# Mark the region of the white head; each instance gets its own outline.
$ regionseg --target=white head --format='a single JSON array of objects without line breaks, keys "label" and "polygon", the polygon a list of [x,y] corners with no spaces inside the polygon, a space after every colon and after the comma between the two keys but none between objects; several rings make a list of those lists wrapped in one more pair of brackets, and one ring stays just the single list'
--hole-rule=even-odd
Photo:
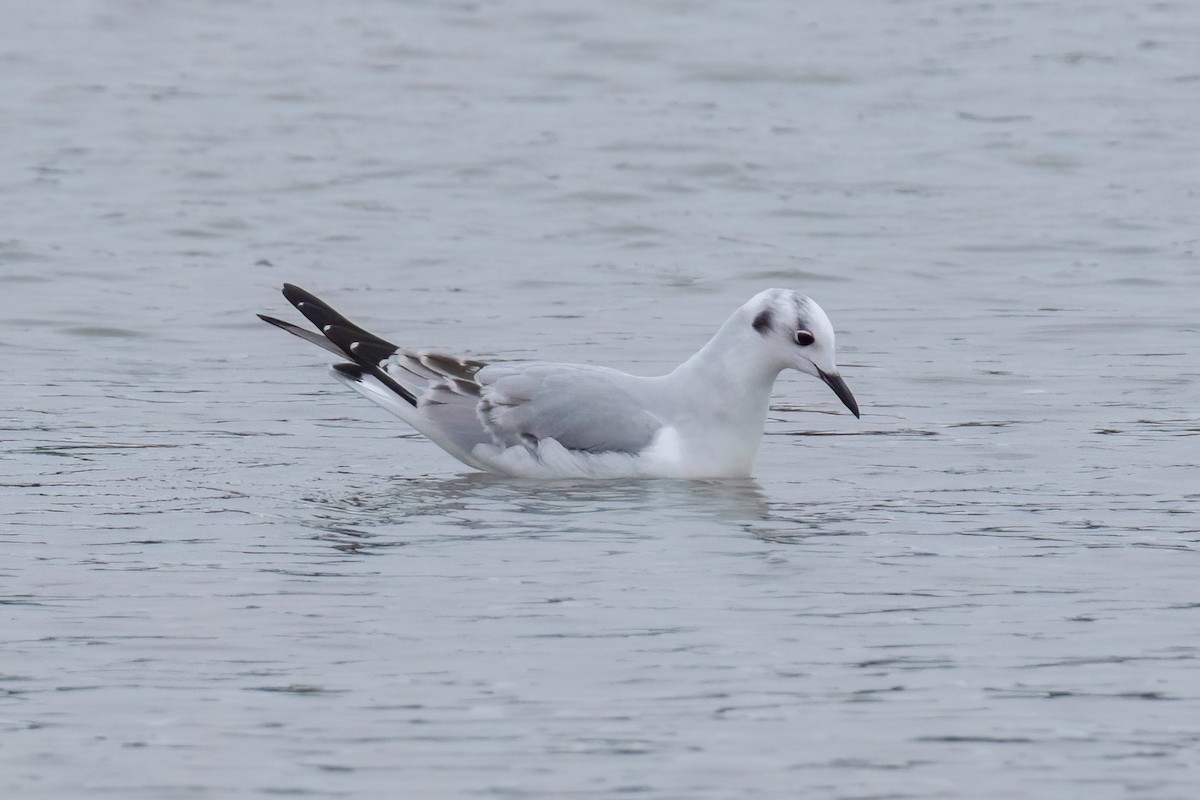
[{"label": "white head", "polygon": [[770,349],[778,364],[783,368],[791,368],[817,377],[826,383],[857,418],[860,412],[854,397],[839,374],[835,359],[835,334],[828,317],[818,304],[810,298],[794,291],[781,289],[768,289],[755,296],[742,308],[753,329]]}]

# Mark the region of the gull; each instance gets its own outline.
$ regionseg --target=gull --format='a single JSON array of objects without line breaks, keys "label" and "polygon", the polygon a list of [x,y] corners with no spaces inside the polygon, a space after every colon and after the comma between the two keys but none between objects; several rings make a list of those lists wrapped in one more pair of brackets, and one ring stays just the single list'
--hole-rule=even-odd
[{"label": "gull", "polygon": [[483,471],[528,478],[617,478],[624,477],[749,478],[764,430],[772,388],[782,369],[794,369],[822,380],[857,418],[860,409],[835,364],[835,332],[825,312],[808,296],[782,288],[762,291],[734,312],[706,345],[676,369],[663,376],[641,377],[606,367],[533,361],[488,363],[435,353],[405,350],[355,325],[315,295],[288,283],[282,293],[320,332],[261,314],[260,319],[321,347],[347,361],[332,365],[333,376],[400,418],[464,464]]}]

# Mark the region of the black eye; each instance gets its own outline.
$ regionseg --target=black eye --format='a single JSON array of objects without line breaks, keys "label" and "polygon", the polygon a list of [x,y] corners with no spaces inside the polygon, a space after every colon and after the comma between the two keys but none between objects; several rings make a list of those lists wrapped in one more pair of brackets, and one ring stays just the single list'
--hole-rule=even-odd
[{"label": "black eye", "polygon": [[796,331],[795,338],[796,343],[801,346],[808,346],[813,344],[815,340],[814,335],[809,331],[802,329]]}]

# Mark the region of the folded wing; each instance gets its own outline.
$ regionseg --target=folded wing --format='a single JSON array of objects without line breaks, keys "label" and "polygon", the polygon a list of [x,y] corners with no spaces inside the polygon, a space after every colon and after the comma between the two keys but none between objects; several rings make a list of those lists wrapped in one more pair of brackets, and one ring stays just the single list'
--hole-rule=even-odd
[{"label": "folded wing", "polygon": [[566,449],[593,453],[616,452],[634,454],[648,446],[663,423],[647,411],[632,386],[638,379],[615,370],[577,365],[526,363],[489,365],[476,376],[483,392],[477,410],[485,428],[498,446],[533,445],[544,439],[554,439]]},{"label": "folded wing", "polygon": [[472,453],[477,446],[517,447],[539,453],[538,443],[551,438],[567,450],[592,454],[635,454],[646,448],[662,425],[636,398],[636,378],[605,368],[533,362],[493,364],[434,353],[406,351],[354,324],[316,296],[294,285],[285,284],[283,295],[318,329],[319,333],[261,314],[263,320],[348,360],[333,366],[335,377],[398,416],[460,460],[475,468],[486,469],[490,465]]}]

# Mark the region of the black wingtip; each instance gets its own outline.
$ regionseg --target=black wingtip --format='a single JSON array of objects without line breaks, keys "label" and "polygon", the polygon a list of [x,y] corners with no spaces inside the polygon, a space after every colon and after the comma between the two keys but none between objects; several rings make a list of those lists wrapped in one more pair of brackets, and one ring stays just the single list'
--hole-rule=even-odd
[{"label": "black wingtip", "polygon": [[364,368],[356,364],[346,363],[337,363],[332,365],[333,370],[346,377],[356,381],[361,380],[366,371]]},{"label": "black wingtip", "polygon": [[293,284],[284,283],[283,295],[294,306],[318,329],[319,334],[303,331],[290,324],[262,314],[257,315],[265,321],[357,362],[334,364],[333,369],[343,376],[359,382],[368,374],[376,378],[388,388],[414,407],[418,405],[417,397],[379,367],[379,363],[396,351],[397,347],[357,326],[316,296]]},{"label": "black wingtip", "polygon": [[311,293],[293,284],[284,284],[283,293],[286,299],[310,321],[318,330],[322,330],[329,325],[337,325],[355,329],[361,329],[343,316],[329,305]]},{"label": "black wingtip", "polygon": [[329,324],[322,329],[323,335],[356,362],[368,366],[377,366],[398,351],[396,346],[379,338],[360,328]]},{"label": "black wingtip", "polygon": [[325,305],[314,295],[301,287],[289,283],[285,283],[282,289],[282,293],[286,299],[294,305],[300,302],[314,302],[321,305]]},{"label": "black wingtip", "polygon": [[399,384],[384,371],[365,365],[350,363],[337,363],[332,365],[332,369],[341,375],[355,382],[360,382],[368,375],[374,378],[415,408],[419,406],[418,400],[414,394]]}]

